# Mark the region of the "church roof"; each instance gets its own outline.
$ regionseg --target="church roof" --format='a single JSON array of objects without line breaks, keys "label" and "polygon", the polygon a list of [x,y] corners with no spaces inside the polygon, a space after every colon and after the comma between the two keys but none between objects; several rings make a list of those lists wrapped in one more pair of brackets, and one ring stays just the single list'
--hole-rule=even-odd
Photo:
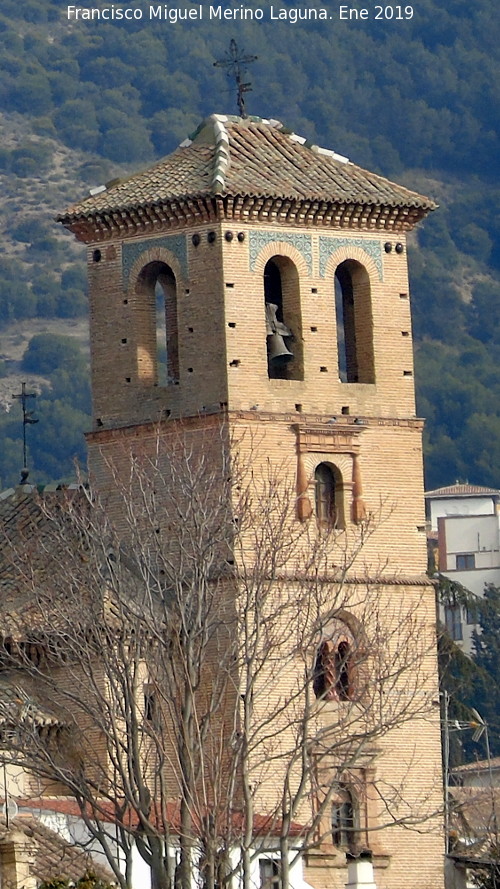
[{"label": "church roof", "polygon": [[287,130],[280,121],[217,115],[213,115],[202,123],[195,133],[172,153],[148,169],[94,190],[91,196],[71,206],[58,220],[69,226],[79,218],[85,218],[203,198],[226,197],[277,199],[301,203],[307,201],[327,205],[371,207],[411,211],[413,223],[436,207],[433,201],[351,163],[346,157],[313,144]]},{"label": "church roof", "polygon": [[110,869],[94,861],[89,852],[79,848],[43,824],[36,817],[21,815],[10,819],[8,826],[4,818],[0,818],[0,842],[7,842],[14,832],[23,834],[32,847],[32,854],[29,865],[30,873],[36,880],[37,886],[42,881],[48,881],[66,878],[75,881],[79,880],[86,871],[90,871],[103,881],[114,885],[116,881],[114,876]]},{"label": "church roof", "polygon": [[43,726],[60,725],[60,720],[54,712],[40,701],[34,692],[25,690],[16,680],[15,669],[9,674],[0,675],[0,727],[17,726],[21,720],[29,720],[32,725]]}]

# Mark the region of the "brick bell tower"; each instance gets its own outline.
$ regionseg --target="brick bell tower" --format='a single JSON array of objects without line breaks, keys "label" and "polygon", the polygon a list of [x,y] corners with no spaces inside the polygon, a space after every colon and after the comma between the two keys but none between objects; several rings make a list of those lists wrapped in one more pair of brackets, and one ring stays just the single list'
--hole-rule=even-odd
[{"label": "brick bell tower", "polygon": [[[349,534],[370,513],[384,513],[383,521],[367,542],[357,574],[376,578],[382,599],[417,606],[422,633],[432,641],[435,593],[426,580],[422,461],[422,421],[416,418],[406,243],[406,234],[436,206],[430,200],[352,164],[348,159],[289,132],[277,121],[212,115],[173,153],[148,170],[111,184],[71,207],[59,220],[87,245],[90,298],[93,429],[88,438],[90,464],[98,478],[102,450],[110,454],[126,440],[146,440],[155,424],[189,423],[200,429],[222,416],[231,428],[249,430],[254,464],[270,459],[295,478],[298,522],[315,521]],[[396,827],[370,835],[378,889],[418,885],[420,889],[437,889],[442,883],[442,847],[436,815],[420,833]],[[440,810],[440,743],[437,719],[401,727],[376,768],[382,783],[406,782],[410,796],[426,799],[430,810]],[[314,887],[343,886],[346,880],[336,850],[309,860],[306,878]],[[427,671],[433,683],[437,674],[434,655],[429,653]]]}]

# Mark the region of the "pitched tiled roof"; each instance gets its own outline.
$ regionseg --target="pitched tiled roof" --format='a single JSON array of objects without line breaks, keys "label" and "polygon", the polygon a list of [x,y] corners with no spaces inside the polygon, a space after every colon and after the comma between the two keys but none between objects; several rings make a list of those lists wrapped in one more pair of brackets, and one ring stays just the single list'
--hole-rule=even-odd
[{"label": "pitched tiled roof", "polygon": [[425,492],[425,497],[432,498],[444,497],[443,498],[474,496],[500,496],[500,490],[477,485],[456,483],[456,484],[439,488],[434,490]]},{"label": "pitched tiled roof", "polygon": [[211,115],[177,150],[147,170],[115,183],[70,207],[59,220],[66,223],[78,217],[162,204],[191,197],[218,195],[260,196],[297,200],[313,200],[361,205],[415,208],[425,212],[436,207],[431,200],[357,166],[333,151],[323,149],[287,131],[279,121]]},{"label": "pitched tiled roof", "polygon": [[[25,484],[0,493],[0,610],[2,614],[2,633],[16,637],[27,625],[32,629],[46,621],[54,630],[57,625],[57,612],[50,608],[50,592],[57,580],[63,583],[66,576],[65,560],[73,538],[75,555],[81,548],[69,521],[65,552],[60,552],[53,516],[61,514],[61,522],[65,521],[64,507],[69,497],[81,497],[77,485],[56,489],[54,485],[41,488]],[[44,600],[46,611],[42,614],[40,602]],[[37,593],[43,598],[38,602]]]},{"label": "pitched tiled roof", "polygon": [[490,843],[494,835],[495,812],[500,804],[500,789],[486,787],[450,787],[452,821],[457,825],[459,837],[467,838],[469,847],[474,839],[479,843],[486,838]]},{"label": "pitched tiled roof", "polygon": [[494,757],[489,760],[480,760],[473,762],[460,765],[453,768],[453,774],[471,773],[487,771],[491,768],[495,769],[500,768],[500,757]]},{"label": "pitched tiled roof", "polygon": [[115,884],[116,880],[110,869],[94,862],[89,854],[69,843],[59,835],[45,826],[35,818],[24,815],[17,817],[11,818],[8,829],[4,821],[0,819],[0,841],[7,839],[9,832],[14,831],[22,833],[27,839],[33,843],[34,857],[31,866],[31,872],[36,879],[37,884],[43,880],[51,880],[59,877],[68,878],[75,881],[82,877],[87,870],[91,870],[101,880]]},{"label": "pitched tiled roof", "polygon": [[31,693],[12,680],[8,675],[2,674],[0,678],[0,727],[16,725],[21,721],[26,721],[39,726],[57,725],[61,722],[58,717],[45,706]]},{"label": "pitched tiled roof", "polygon": [[[38,817],[42,817],[44,812],[53,812],[76,818],[81,817],[81,810],[76,800],[71,797],[41,797],[30,799],[20,799],[18,803],[19,807],[29,811]],[[156,824],[158,829],[162,831],[165,815],[172,831],[176,834],[180,828],[180,803],[176,801],[171,801],[166,803],[166,810],[163,803],[154,804],[149,816],[151,822]],[[255,834],[279,835],[281,820],[272,816],[256,813],[253,817],[253,829]],[[112,803],[106,800],[102,800],[97,807],[99,820],[113,823],[116,817],[116,813]],[[137,811],[131,807],[121,816],[129,829],[138,825],[139,821]],[[292,821],[289,826],[290,836],[300,836],[304,831],[304,825],[296,821]],[[240,832],[243,822],[243,816],[236,812],[233,816],[233,826]],[[199,816],[193,812],[193,820],[195,825]],[[90,807],[88,811],[90,816]]]}]

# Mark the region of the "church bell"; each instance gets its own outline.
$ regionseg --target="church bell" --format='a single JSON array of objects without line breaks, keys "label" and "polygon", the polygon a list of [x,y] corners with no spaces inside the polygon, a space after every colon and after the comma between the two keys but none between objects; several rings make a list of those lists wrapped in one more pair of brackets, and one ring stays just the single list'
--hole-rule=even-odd
[{"label": "church bell", "polygon": [[272,303],[266,302],[267,345],[268,353],[268,360],[275,365],[284,365],[293,359],[294,355],[287,347],[283,338],[292,336],[291,331],[281,322],[276,318],[278,306]]},{"label": "church bell", "polygon": [[293,359],[293,354],[287,347],[282,336],[277,333],[273,333],[267,337],[268,356],[269,360],[275,364],[283,364],[287,363]]}]

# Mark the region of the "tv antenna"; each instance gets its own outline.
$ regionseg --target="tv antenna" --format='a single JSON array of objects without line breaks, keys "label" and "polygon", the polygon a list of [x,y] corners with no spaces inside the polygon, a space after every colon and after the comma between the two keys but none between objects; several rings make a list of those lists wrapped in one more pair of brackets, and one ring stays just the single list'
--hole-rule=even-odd
[{"label": "tv antenna", "polygon": [[247,117],[245,106],[244,94],[252,90],[251,82],[244,82],[243,79],[246,74],[246,66],[256,61],[258,57],[251,55],[245,55],[238,47],[236,42],[233,38],[230,42],[229,51],[225,51],[226,58],[214,62],[214,67],[224,68],[228,77],[234,78],[237,89],[237,101],[240,117],[245,118]]},{"label": "tv antenna", "polygon": [[26,425],[34,425],[40,421],[34,417],[34,410],[27,410],[28,399],[37,397],[37,393],[26,393],[26,383],[22,381],[21,388],[21,393],[11,395],[15,399],[19,399],[21,403],[23,414],[23,469],[21,474],[22,478],[22,483],[24,483],[28,477],[27,460]]}]

